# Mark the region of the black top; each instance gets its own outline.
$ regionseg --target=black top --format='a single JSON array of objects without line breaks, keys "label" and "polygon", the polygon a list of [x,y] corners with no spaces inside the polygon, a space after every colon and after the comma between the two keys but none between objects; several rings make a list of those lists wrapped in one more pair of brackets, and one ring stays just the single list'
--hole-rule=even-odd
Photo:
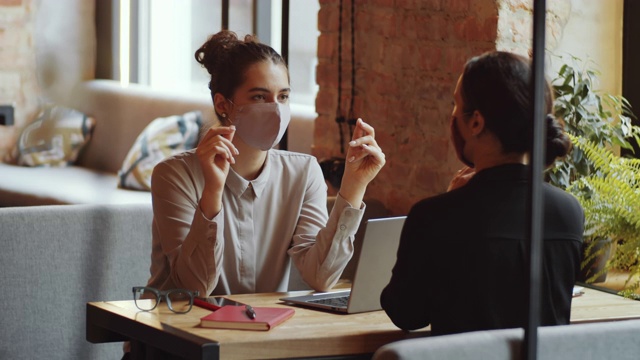
[{"label": "black top", "polygon": [[[433,335],[502,328],[526,327],[528,312],[527,298],[529,257],[527,248],[528,190],[528,167],[520,164],[508,164],[480,171],[464,186],[456,190],[420,201],[412,207],[404,226],[391,281],[383,291],[381,297],[382,306],[396,326],[407,330],[418,329],[431,324]],[[548,184],[544,184],[544,229],[541,307],[541,326],[569,324],[572,289],[580,266],[584,219],[582,208],[573,196]]]}]

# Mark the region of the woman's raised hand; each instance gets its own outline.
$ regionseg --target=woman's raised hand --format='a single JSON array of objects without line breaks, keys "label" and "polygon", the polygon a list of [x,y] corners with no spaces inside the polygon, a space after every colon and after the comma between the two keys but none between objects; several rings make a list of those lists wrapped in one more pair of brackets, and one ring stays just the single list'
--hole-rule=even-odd
[{"label": "woman's raised hand", "polygon": [[205,185],[200,203],[200,207],[207,218],[213,218],[220,210],[223,190],[229,170],[230,165],[236,162],[234,156],[240,154],[232,142],[235,131],[235,126],[225,126],[213,127],[209,129],[197,147],[196,152],[203,174],[205,181]]},{"label": "woman's raised hand", "polygon": [[355,126],[352,139],[349,143],[349,147],[346,156],[345,170],[340,190],[340,194],[355,207],[360,206],[366,187],[370,181],[372,181],[385,164],[385,156],[375,139],[375,131],[373,127],[363,121],[362,119],[358,119]]}]

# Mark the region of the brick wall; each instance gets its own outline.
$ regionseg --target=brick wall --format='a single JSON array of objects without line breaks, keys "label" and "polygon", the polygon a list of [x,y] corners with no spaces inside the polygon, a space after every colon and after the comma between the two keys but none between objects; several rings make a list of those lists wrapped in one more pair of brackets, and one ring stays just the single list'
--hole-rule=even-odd
[{"label": "brick wall", "polygon": [[[527,54],[529,50],[532,5],[528,0],[355,0],[355,96],[351,110],[351,0],[343,0],[342,42],[343,70],[342,83],[338,84],[338,44],[340,20],[339,11],[340,0],[322,0],[319,15],[319,25],[317,81],[320,87],[315,106],[319,115],[315,127],[313,153],[320,159],[341,155],[339,141],[339,127],[335,120],[337,113],[348,116],[351,111],[355,117],[361,117],[375,127],[377,139],[387,157],[387,165],[369,187],[367,195],[383,202],[396,214],[406,214],[413,203],[422,198],[444,192],[451,176],[461,166],[449,142],[449,120],[455,83],[467,59],[488,50],[501,49]],[[570,4],[565,0],[549,1],[550,45],[557,42],[570,11]],[[341,111],[337,111],[338,101],[338,85],[342,88]],[[347,127],[343,124],[345,139],[349,137]]]},{"label": "brick wall", "polygon": [[[533,5],[531,0],[498,0],[499,7],[498,28],[495,41],[496,49],[500,50],[516,52],[524,55],[528,54],[531,46],[532,32]],[[547,26],[546,41],[546,50],[552,50],[556,49],[563,35],[563,30],[571,14],[571,1],[567,0],[552,0],[547,2],[547,9],[546,22]]]}]

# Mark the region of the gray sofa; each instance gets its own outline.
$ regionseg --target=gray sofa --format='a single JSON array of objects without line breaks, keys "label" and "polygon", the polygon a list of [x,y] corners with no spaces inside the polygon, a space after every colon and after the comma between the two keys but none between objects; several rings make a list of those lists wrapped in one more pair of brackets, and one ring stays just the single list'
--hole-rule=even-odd
[{"label": "gray sofa", "polygon": [[60,205],[29,207],[0,208],[0,290],[0,307],[3,311],[0,329],[0,359],[119,359],[122,355],[122,343],[92,345],[85,340],[85,314],[86,302],[90,301],[131,299],[131,286],[145,285],[149,275],[152,210],[150,204],[126,204],[122,205]]},{"label": "gray sofa", "polygon": [[[600,359],[637,360],[640,355],[640,320],[621,321],[542,327],[538,328],[538,341],[537,354],[539,360],[575,360]],[[497,330],[481,331],[416,339],[403,340],[385,345],[376,351],[372,360],[515,360],[524,359],[522,353],[524,329],[503,329]]]},{"label": "gray sofa", "polygon": [[[30,206],[0,208],[0,290],[0,307],[3,311],[0,329],[0,359],[118,359],[121,355],[121,343],[92,345],[85,339],[85,305],[90,301],[131,299],[131,286],[145,285],[149,276],[151,241],[152,208],[150,203],[134,204],[85,204]],[[364,218],[387,216],[387,211],[381,203],[370,200]],[[343,274],[343,278],[352,278],[364,231],[359,231],[355,241],[356,254]],[[289,286],[291,290],[308,289],[295,268],[291,274]],[[329,197],[328,206],[332,208],[334,199]]]}]

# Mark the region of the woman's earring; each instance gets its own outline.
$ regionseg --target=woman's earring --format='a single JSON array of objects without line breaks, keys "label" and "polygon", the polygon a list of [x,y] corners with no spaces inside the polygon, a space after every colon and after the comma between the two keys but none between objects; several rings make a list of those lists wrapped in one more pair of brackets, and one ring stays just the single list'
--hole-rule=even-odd
[{"label": "woman's earring", "polygon": [[226,118],[227,116],[227,114],[225,113],[223,113],[221,114],[222,118]]}]

